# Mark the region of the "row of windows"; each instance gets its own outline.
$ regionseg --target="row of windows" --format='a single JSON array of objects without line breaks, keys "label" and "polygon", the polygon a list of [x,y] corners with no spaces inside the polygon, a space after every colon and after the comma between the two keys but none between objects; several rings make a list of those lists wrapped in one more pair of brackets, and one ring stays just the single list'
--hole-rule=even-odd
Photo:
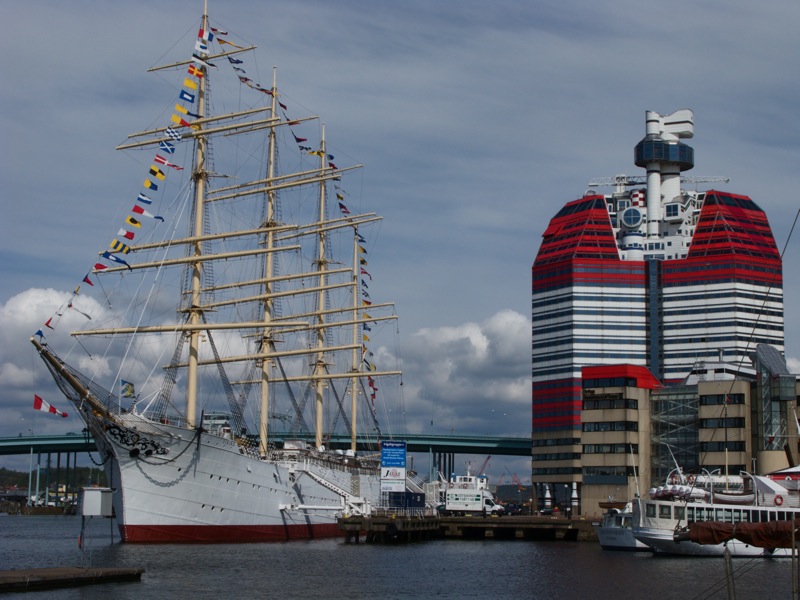
[{"label": "row of windows", "polygon": [[603,210],[605,207],[605,203],[603,197],[598,196],[586,200],[582,200],[575,203],[566,205],[558,212],[554,218],[555,219],[582,212],[594,209],[599,209]]},{"label": "row of windows", "polygon": [[744,452],[746,449],[746,443],[743,441],[729,441],[727,442],[704,442],[700,444],[701,452],[721,452],[726,450],[737,452]]},{"label": "row of windows", "polygon": [[[595,303],[597,300],[596,286],[580,285],[576,285],[557,295],[550,294],[544,299],[536,299],[532,301],[533,308],[547,308],[561,304],[570,304],[577,302]],[[643,302],[642,294],[644,290],[644,286],[637,286],[631,289],[628,294],[603,294],[603,301],[625,304],[633,302]]]},{"label": "row of windows", "polygon": [[704,464],[703,467],[706,470],[711,473],[715,472],[724,473],[727,471],[729,473],[739,473],[743,471],[747,471],[752,467],[747,467],[743,464],[739,465],[735,464],[720,464],[716,465],[712,464]]},{"label": "row of windows", "polygon": [[695,292],[679,294],[677,293],[669,294],[665,297],[665,301],[679,303],[698,302],[702,304],[709,304],[711,300],[718,299],[722,299],[730,301],[736,301],[744,299],[754,300],[758,303],[768,303],[775,300],[775,295],[772,293],[764,293],[746,292],[738,290],[728,290],[717,292]]},{"label": "row of windows", "polygon": [[[720,286],[724,284],[749,284],[755,286],[764,286],[765,284],[763,279],[748,278],[741,275],[734,277],[715,277],[709,284]],[[777,275],[774,279],[770,277],[770,284],[779,290],[783,289],[779,278],[783,273],[779,267],[778,269],[757,269],[758,271]],[[695,285],[699,282],[693,277],[691,280],[682,279],[678,281],[668,281],[662,286],[664,289],[676,287],[684,287],[690,285]],[[687,271],[696,269],[684,269]]]},{"label": "row of windows", "polygon": [[726,195],[716,194],[709,194],[706,198],[706,204],[710,206],[717,205],[721,205],[735,207],[762,213],[764,211],[751,199],[739,198]]},{"label": "row of windows", "polygon": [[[565,352],[554,355],[543,353],[541,357],[534,357],[534,367],[531,374],[535,377],[548,377],[552,376],[561,377],[570,376],[574,370],[574,364],[576,360],[591,361],[597,363],[601,363],[603,359],[610,361],[628,362],[634,364],[644,364],[646,357],[645,352],[618,353],[602,352]],[[681,366],[684,376],[686,370],[686,366]],[[539,366],[546,361],[546,367]]]},{"label": "row of windows", "polygon": [[[745,271],[751,271],[781,276],[783,271],[780,266],[768,265],[756,265],[741,262],[731,263],[670,263],[669,273],[687,273],[730,270]],[[555,270],[537,271],[532,272],[532,282],[540,282],[544,280],[556,279],[551,285],[536,285],[537,293],[572,287],[573,283],[572,278],[573,273],[614,273],[609,267],[583,268],[572,268],[570,262],[564,268]],[[763,280],[749,279],[740,275],[736,277],[715,278],[712,284],[717,285],[728,283],[748,283],[759,286],[764,286]],[[603,281],[603,287],[615,287],[644,288],[643,283],[627,281]],[[633,275],[644,275],[644,269],[617,269],[618,273]],[[664,283],[664,288],[692,285],[696,282],[681,281]],[[587,254],[585,258],[597,259],[597,255],[592,256]],[[729,254],[729,251],[721,251],[720,254]],[[706,255],[713,254],[706,251]],[[778,289],[783,289],[778,285]]]},{"label": "row of windows", "polygon": [[585,444],[583,447],[583,454],[624,454],[629,452],[638,453],[638,444]]},{"label": "row of windows", "polygon": [[[584,337],[576,336],[567,338],[545,339],[531,345],[533,351],[542,350],[553,349],[560,346],[582,345],[591,346],[608,346],[612,345],[619,346],[632,346],[638,349],[638,353],[630,352],[617,356],[624,357],[630,361],[633,359],[634,354],[640,354],[644,359],[644,352],[645,340],[641,338],[634,338],[624,337],[618,338],[596,337]],[[593,353],[598,357],[604,356],[610,357],[615,355],[612,353],[601,353]],[[551,358],[555,359],[558,355],[553,355]],[[582,354],[576,354],[577,357]]]},{"label": "row of windows", "polygon": [[[740,344],[741,347],[753,347],[760,343],[770,344],[776,346],[783,346],[783,336],[777,336],[768,338],[763,336],[725,335],[714,336],[675,338],[668,339],[665,343],[669,346],[681,348],[693,343],[708,343],[733,342]],[[684,352],[675,351],[673,352],[665,352],[665,357],[670,358],[693,358],[696,360],[703,358],[695,351],[688,350]],[[707,357],[717,356],[716,351],[709,351],[704,355]],[[775,327],[778,329],[783,330],[779,327]]]},{"label": "row of windows", "polygon": [[547,432],[547,433],[558,432],[563,432],[572,431],[578,429],[575,425],[570,423],[566,424],[562,424],[554,425],[550,424],[544,425],[539,424],[534,417],[533,422],[532,430],[533,434]]},{"label": "row of windows", "polygon": [[536,454],[532,455],[532,462],[543,462],[559,460],[580,460],[581,456],[580,453],[565,452],[563,453],[541,454]]},{"label": "row of windows", "polygon": [[628,378],[624,377],[615,377],[611,378],[587,378],[582,380],[582,387],[585,389],[612,387],[636,387],[637,383],[637,379],[632,377]]},{"label": "row of windows", "polygon": [[[583,410],[625,409],[638,409],[638,400],[625,398],[604,398],[596,399],[592,398],[583,400]],[[606,387],[604,386],[588,386],[584,385],[584,387]]]},{"label": "row of windows", "polygon": [[619,466],[597,466],[593,467],[583,467],[582,471],[582,475],[586,477],[597,476],[629,476],[634,474],[631,467]]},{"label": "row of windows", "polygon": [[661,503],[657,504],[647,502],[645,511],[647,516],[651,518],[656,517],[656,511],[658,507],[658,517],[662,519],[673,519],[690,523],[712,521],[726,523],[765,523],[779,521],[789,521],[800,518],[800,512],[790,513],[783,511],[773,511],[756,508],[724,508],[689,506],[687,507],[681,504]]},{"label": "row of windows", "polygon": [[548,447],[552,446],[573,445],[580,445],[580,438],[559,438],[557,439],[533,440],[533,447]]},{"label": "row of windows", "polygon": [[591,422],[583,423],[583,428],[581,429],[585,432],[598,432],[621,431],[638,431],[638,423],[630,421],[616,421],[612,422],[604,421],[602,422]]},{"label": "row of windows", "polygon": [[[771,325],[761,321],[759,314],[750,319],[738,318],[734,320],[726,320],[710,322],[705,321],[706,312],[695,311],[696,320],[681,324],[670,324],[668,328],[671,332],[680,330],[689,329],[711,330],[712,329],[732,329],[737,326],[740,327],[746,327],[750,325],[757,326],[762,330],[768,330],[783,331],[783,326],[780,324]],[[723,312],[729,313],[731,311],[726,308]]]},{"label": "row of windows", "polygon": [[727,428],[745,428],[745,417],[730,417],[728,418],[722,418],[700,419],[700,428],[712,429]]},{"label": "row of windows", "polygon": [[[764,306],[754,307],[743,306],[739,304],[735,305],[732,303],[718,307],[713,308],[697,303],[697,305],[692,308],[677,310],[663,310],[663,316],[696,315],[708,315],[716,313],[735,312],[738,314],[745,313],[752,313],[760,316],[764,316],[768,315],[780,318],[783,316],[783,312],[779,310],[767,310],[762,307]],[[695,305],[695,302],[690,303]]]},{"label": "row of windows", "polygon": [[[619,310],[606,308],[607,309],[568,309],[563,311],[537,314],[532,320],[532,330],[537,331],[544,329],[556,331],[560,328],[576,326],[582,326],[590,331],[596,331],[600,328],[621,331],[627,330],[638,331],[643,330],[648,316],[644,310],[633,310],[623,309]],[[610,322],[603,325],[597,325],[603,317]]]},{"label": "row of windows", "polygon": [[547,468],[535,468],[531,471],[533,476],[553,475],[578,475],[582,473],[580,467],[549,467]]},{"label": "row of windows", "polygon": [[722,404],[744,404],[744,394],[706,394],[700,397],[700,406],[716,406]]}]

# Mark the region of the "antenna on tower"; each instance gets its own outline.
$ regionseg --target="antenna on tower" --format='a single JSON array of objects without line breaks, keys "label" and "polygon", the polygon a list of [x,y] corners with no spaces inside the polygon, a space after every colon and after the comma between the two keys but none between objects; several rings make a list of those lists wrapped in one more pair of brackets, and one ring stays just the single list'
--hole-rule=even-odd
[{"label": "antenna on tower", "polygon": [[[639,185],[646,185],[648,178],[644,175],[629,176],[622,174],[611,177],[595,178],[589,182],[588,187],[592,188],[599,187],[615,186],[617,192],[622,192],[627,187]],[[713,177],[691,176],[681,177],[681,183],[696,183],[717,182],[728,183],[731,179],[727,177]]]}]

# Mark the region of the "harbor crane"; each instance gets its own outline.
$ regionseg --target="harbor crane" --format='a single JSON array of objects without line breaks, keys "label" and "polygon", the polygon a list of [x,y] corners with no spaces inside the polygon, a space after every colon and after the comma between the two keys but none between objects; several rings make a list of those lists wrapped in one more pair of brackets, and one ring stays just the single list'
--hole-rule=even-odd
[{"label": "harbor crane", "polygon": [[480,475],[484,474],[484,471],[489,462],[491,458],[491,455],[488,455],[482,464],[476,472],[476,474],[480,476]]}]

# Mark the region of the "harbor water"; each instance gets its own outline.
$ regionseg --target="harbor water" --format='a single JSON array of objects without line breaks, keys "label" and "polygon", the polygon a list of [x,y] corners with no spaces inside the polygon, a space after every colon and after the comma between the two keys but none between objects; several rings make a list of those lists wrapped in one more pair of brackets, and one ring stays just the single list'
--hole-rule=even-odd
[{"label": "harbor water", "polygon": [[[296,599],[321,598],[374,598],[509,599],[524,598],[616,600],[650,598],[727,599],[724,564],[721,558],[665,558],[643,553],[606,552],[593,542],[563,542],[444,540],[402,545],[345,544],[342,539],[272,544],[222,545],[147,545],[121,544],[109,520],[93,519],[87,525],[83,551],[77,548],[82,518],[58,516],[4,516],[0,518],[0,570],[68,566],[144,567],[142,582],[108,584],[25,594],[27,600],[107,599],[132,600],[235,597]],[[736,599],[792,599],[791,561],[787,559],[737,559],[733,560]]]}]

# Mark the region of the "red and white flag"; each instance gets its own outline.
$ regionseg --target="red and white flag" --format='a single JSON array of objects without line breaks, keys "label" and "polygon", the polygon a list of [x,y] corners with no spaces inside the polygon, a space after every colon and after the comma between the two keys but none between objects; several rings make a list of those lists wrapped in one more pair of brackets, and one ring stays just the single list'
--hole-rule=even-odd
[{"label": "red and white flag", "polygon": [[155,155],[154,162],[170,167],[176,170],[183,170],[183,167],[170,163],[167,159],[159,155]]},{"label": "red and white flag", "polygon": [[57,414],[63,417],[67,417],[68,413],[60,411],[45,401],[40,397],[38,395],[34,395],[34,404],[33,406],[35,410]]}]

